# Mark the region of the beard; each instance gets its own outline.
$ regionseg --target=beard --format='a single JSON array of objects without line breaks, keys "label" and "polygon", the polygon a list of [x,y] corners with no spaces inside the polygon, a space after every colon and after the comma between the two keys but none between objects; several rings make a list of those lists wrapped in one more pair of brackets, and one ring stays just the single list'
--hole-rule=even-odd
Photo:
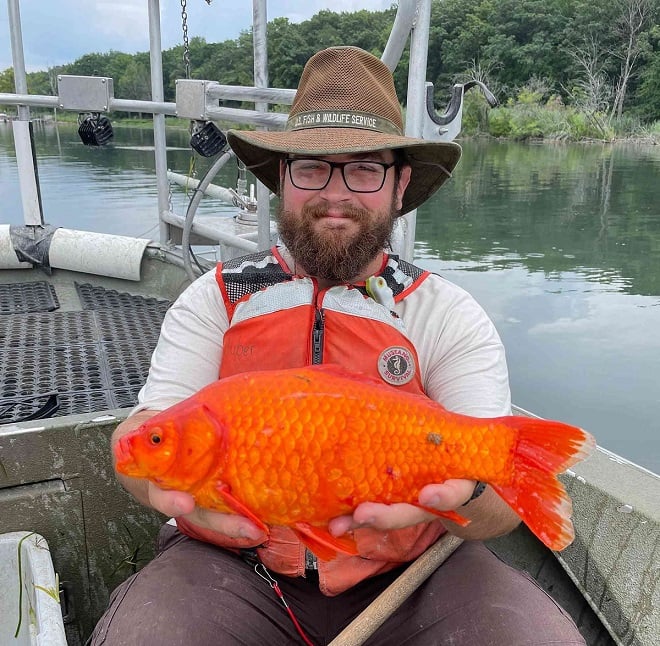
[{"label": "beard", "polygon": [[353,207],[345,207],[342,214],[358,224],[358,232],[350,237],[341,229],[327,229],[320,232],[314,228],[316,220],[326,215],[326,209],[319,207],[303,207],[299,216],[278,206],[278,229],[282,240],[297,263],[301,265],[309,275],[337,283],[347,283],[359,276],[363,269],[389,244],[395,220],[398,214],[391,203],[388,209],[381,211],[374,211]]}]

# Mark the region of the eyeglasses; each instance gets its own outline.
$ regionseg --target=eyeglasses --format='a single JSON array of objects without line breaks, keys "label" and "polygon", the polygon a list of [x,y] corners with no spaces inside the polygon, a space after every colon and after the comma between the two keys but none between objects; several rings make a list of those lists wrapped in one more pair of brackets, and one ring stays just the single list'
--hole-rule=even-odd
[{"label": "eyeglasses", "polygon": [[350,191],[360,193],[370,193],[377,192],[383,187],[388,169],[396,165],[396,162],[388,163],[373,161],[332,162],[314,158],[285,159],[288,168],[291,181],[296,188],[306,190],[322,190],[327,186],[335,168],[340,168],[345,185]]}]

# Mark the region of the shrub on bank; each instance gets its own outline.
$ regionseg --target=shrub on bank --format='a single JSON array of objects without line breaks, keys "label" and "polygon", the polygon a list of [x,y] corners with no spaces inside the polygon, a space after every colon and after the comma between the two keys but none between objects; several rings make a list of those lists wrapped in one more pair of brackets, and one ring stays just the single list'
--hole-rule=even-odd
[{"label": "shrub on bank", "polygon": [[610,140],[619,136],[630,136],[639,129],[639,123],[635,124],[632,119],[614,125],[609,122],[605,114],[597,112],[588,112],[572,106],[566,106],[558,95],[553,95],[544,102],[542,92],[524,87],[514,99],[509,99],[506,104],[486,111],[486,117],[481,119],[479,102],[482,110],[486,104],[484,99],[478,95],[466,99],[464,111],[464,125],[463,134],[468,135],[487,134],[494,137],[520,140],[544,138],[550,139],[579,140],[591,139]]}]

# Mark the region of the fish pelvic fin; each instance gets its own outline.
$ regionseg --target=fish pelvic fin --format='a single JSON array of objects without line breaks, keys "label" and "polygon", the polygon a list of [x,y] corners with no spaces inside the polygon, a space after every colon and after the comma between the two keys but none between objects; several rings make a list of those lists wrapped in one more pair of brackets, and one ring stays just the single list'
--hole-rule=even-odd
[{"label": "fish pelvic fin", "polygon": [[321,560],[326,561],[334,560],[339,552],[352,556],[358,555],[357,545],[354,540],[346,536],[338,537],[332,536],[326,528],[311,525],[307,523],[298,522],[291,528],[302,543]]},{"label": "fish pelvic fin", "polygon": [[270,534],[268,528],[263,522],[255,513],[239,500],[232,495],[230,487],[223,483],[218,483],[215,488],[217,495],[220,499],[231,511],[233,513],[246,517],[254,523],[260,530],[266,534]]},{"label": "fish pelvic fin", "polygon": [[491,484],[496,492],[511,506],[535,535],[550,549],[559,551],[570,545],[574,538],[574,528],[571,520],[572,503],[562,483],[558,480],[557,475],[587,456],[595,446],[595,440],[590,434],[579,428],[558,422],[520,416],[509,418],[507,423],[518,431],[518,438],[513,457],[514,463],[514,474],[512,482],[507,485]]}]

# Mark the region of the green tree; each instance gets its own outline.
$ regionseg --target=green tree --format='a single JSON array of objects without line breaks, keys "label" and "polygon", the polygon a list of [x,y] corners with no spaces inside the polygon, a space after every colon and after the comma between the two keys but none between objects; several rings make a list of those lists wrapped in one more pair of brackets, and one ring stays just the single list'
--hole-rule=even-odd
[{"label": "green tree", "polygon": [[[0,93],[11,93],[15,92],[15,82],[13,68],[8,68],[1,72],[0,73]],[[9,106],[0,104],[0,112],[8,113],[16,110],[15,106]]]},{"label": "green tree", "polygon": [[656,121],[660,121],[660,50],[656,50],[652,55],[648,63],[640,75],[640,85],[637,94],[638,101],[636,111],[643,120],[651,122]]},{"label": "green tree", "polygon": [[[600,113],[629,111],[644,119],[658,119],[660,35],[657,18],[660,12],[660,0],[615,0],[605,4],[590,0],[434,0],[432,6],[426,79],[434,84],[437,105],[445,105],[452,85],[479,76],[503,103],[521,95],[521,90],[532,83],[545,88],[538,105],[541,110],[551,96],[561,97],[561,103],[586,113],[588,122]],[[276,18],[268,23],[269,84],[274,87],[295,88],[307,59],[322,48],[338,45],[357,45],[380,57],[387,42],[397,8],[382,11],[333,12],[325,9],[302,23],[292,24],[285,18]],[[118,96],[145,99],[149,94],[148,53],[130,54],[112,51],[88,54],[45,75],[37,73],[28,74],[30,91],[42,94],[55,93],[54,77],[57,73],[111,76]],[[251,30],[245,30],[236,39],[215,43],[193,36],[189,45],[190,77],[232,85],[253,85],[253,51]],[[186,76],[182,44],[162,52],[166,102],[175,101],[175,81]],[[403,104],[406,98],[409,49],[405,48],[394,75],[397,92]],[[485,124],[484,104],[474,101],[472,125]],[[6,70],[0,77],[0,83],[13,92],[12,78]],[[571,118],[581,123],[582,118],[571,113]],[[642,11],[644,20],[632,20]],[[240,106],[236,101],[226,105]]]},{"label": "green tree", "polygon": [[306,61],[314,51],[306,41],[302,32],[286,18],[277,18],[268,24],[268,49],[270,85],[274,87],[289,88],[296,87]]},{"label": "green tree", "polygon": [[91,76],[103,76],[112,77],[115,81],[120,78],[127,66],[133,58],[132,55],[112,50],[107,53],[93,53],[84,55],[69,65],[63,67],[63,73],[68,74]]},{"label": "green tree", "polygon": [[136,57],[131,60],[126,66],[123,72],[116,82],[115,95],[122,98],[129,98],[139,100],[151,100],[151,95],[150,76],[148,63],[140,60]]},{"label": "green tree", "polygon": [[5,93],[11,93],[15,92],[15,81],[13,68],[8,68],[1,72],[0,73],[0,92]]}]

